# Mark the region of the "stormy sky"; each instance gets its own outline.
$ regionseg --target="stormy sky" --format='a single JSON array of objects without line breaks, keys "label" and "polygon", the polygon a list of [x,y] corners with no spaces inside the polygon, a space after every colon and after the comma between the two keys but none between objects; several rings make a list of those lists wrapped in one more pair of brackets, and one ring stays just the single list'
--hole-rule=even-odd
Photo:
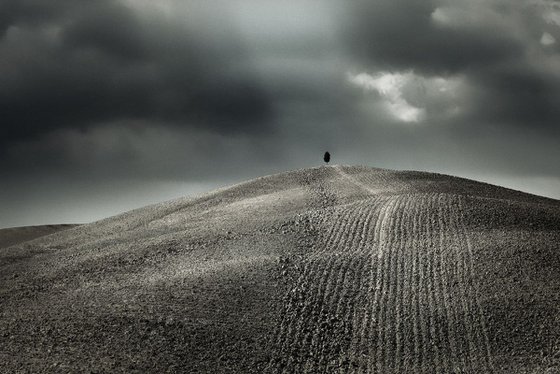
[{"label": "stormy sky", "polygon": [[282,0],[0,0],[0,227],[61,222],[88,222],[150,203],[201,192],[249,178],[290,169],[321,165],[323,151],[330,150],[333,163],[434,171],[477,179],[560,199],[560,0]]}]

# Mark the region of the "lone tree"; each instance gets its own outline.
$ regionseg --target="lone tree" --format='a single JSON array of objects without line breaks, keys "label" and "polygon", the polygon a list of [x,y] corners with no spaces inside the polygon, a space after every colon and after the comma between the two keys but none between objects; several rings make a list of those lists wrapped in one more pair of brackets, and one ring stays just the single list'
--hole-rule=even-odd
[{"label": "lone tree", "polygon": [[328,151],[326,153],[325,151],[324,158],[325,163],[329,163],[330,159],[330,154]]}]

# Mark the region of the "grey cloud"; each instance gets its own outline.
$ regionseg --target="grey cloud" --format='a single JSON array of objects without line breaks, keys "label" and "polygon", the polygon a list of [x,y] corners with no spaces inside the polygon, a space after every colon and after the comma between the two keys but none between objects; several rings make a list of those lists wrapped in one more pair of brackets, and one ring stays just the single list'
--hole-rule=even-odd
[{"label": "grey cloud", "polygon": [[547,136],[558,129],[557,121],[560,115],[557,103],[560,98],[560,81],[557,68],[555,73],[548,66],[559,60],[554,45],[546,47],[539,43],[542,33],[546,30],[555,35],[560,31],[559,26],[546,21],[539,3],[500,0],[481,2],[398,0],[380,0],[375,2],[355,1],[349,19],[347,36],[349,51],[355,57],[357,65],[368,71],[411,71],[426,77],[463,78],[471,89],[458,99],[460,105],[467,110],[461,117],[452,119],[475,132],[488,125],[502,127],[539,127],[545,130]]}]

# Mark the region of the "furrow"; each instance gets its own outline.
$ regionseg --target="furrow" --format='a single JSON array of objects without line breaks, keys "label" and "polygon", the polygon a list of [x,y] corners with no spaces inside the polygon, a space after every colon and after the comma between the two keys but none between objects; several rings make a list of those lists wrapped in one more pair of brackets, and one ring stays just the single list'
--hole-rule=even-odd
[{"label": "furrow", "polygon": [[453,251],[448,248],[446,233],[448,229],[444,218],[444,201],[445,195],[438,193],[436,203],[437,211],[439,238],[441,273],[442,275],[440,279],[442,288],[444,307],[445,305],[447,327],[449,342],[449,352],[448,359],[454,371],[458,371],[460,367],[464,367],[462,360],[459,344],[459,333],[457,329],[458,325],[456,320],[457,314],[454,301],[452,297],[455,297],[455,293],[450,284],[454,278],[454,272],[452,271],[456,261],[453,255]]},{"label": "furrow", "polygon": [[[328,283],[332,269],[333,256],[329,253],[329,249],[337,248],[343,237],[343,233],[348,231],[348,227],[352,224],[349,220],[351,217],[351,210],[345,209],[342,215],[335,224],[339,228],[327,240],[328,245],[319,242],[320,249],[309,258],[302,276],[298,282],[298,286],[303,287],[311,286],[316,287],[316,290],[309,290],[307,299],[303,301],[305,305],[300,310],[296,310],[296,315],[298,319],[291,327],[290,339],[285,342],[290,346],[298,346],[302,338],[298,335],[304,334],[303,342],[308,342],[310,338],[309,325],[313,326],[314,321],[309,315],[313,316],[313,308],[320,306],[319,301],[320,297],[324,294],[324,290]],[[328,253],[326,257],[324,253]]]},{"label": "furrow", "polygon": [[[420,295],[423,292],[422,287],[420,252],[418,248],[413,249],[412,264],[412,281],[410,285],[413,291],[412,303],[413,313],[413,320],[414,350],[412,355],[414,359],[414,365],[415,371],[421,370],[423,363],[423,359],[422,350],[425,345],[424,338],[424,332],[421,314]],[[412,237],[417,239],[420,228],[420,218],[419,211],[415,211]]]},{"label": "furrow", "polygon": [[459,228],[457,223],[455,210],[453,206],[454,201],[449,195],[446,200],[446,206],[449,216],[449,230],[452,242],[451,245],[455,252],[457,269],[457,283],[460,296],[460,304],[462,316],[461,322],[465,333],[462,337],[463,347],[463,356],[466,362],[465,370],[474,371],[476,367],[476,359],[473,355],[475,340],[474,336],[475,322],[472,317],[474,313],[469,302],[471,296],[468,290],[469,278],[466,265],[465,252],[461,245],[461,239],[459,235]]},{"label": "furrow", "polygon": [[310,312],[305,314],[308,323],[305,327],[306,334],[304,340],[300,343],[304,348],[302,357],[306,358],[302,368],[296,372],[317,372],[313,369],[320,359],[318,356],[319,348],[322,344],[324,339],[329,337],[321,330],[329,326],[323,325],[323,321],[326,317],[319,308],[323,308],[330,298],[333,293],[336,293],[338,279],[344,271],[343,263],[335,256],[331,256],[328,266],[330,270],[326,275],[327,283],[325,289],[319,293],[322,297],[320,302],[311,305],[315,308],[311,308]]},{"label": "furrow", "polygon": [[368,205],[369,209],[365,224],[363,228],[361,238],[356,249],[356,257],[358,261],[356,281],[351,286],[353,290],[353,297],[349,297],[347,302],[352,303],[352,307],[347,308],[344,317],[344,321],[352,321],[350,328],[345,329],[345,336],[350,338],[348,352],[345,356],[340,358],[339,366],[349,372],[354,367],[353,365],[357,360],[355,355],[360,345],[360,337],[359,332],[360,326],[365,317],[365,313],[367,298],[368,284],[371,271],[370,264],[371,251],[367,248],[372,229],[372,225],[375,227],[379,218],[380,212],[378,198],[363,202]]},{"label": "furrow", "polygon": [[332,229],[329,233],[329,236],[324,241],[322,240],[319,241],[319,246],[321,246],[322,251],[326,251],[328,247],[329,248],[334,248],[334,243],[338,243],[340,240],[340,238],[345,231],[346,225],[347,227],[349,217],[351,213],[351,209],[342,209],[342,213],[336,217],[335,223],[330,222]]},{"label": "furrow", "polygon": [[[311,296],[315,300],[317,296],[317,292],[311,293],[307,288],[311,283],[312,275],[320,270],[318,268],[320,262],[315,259],[320,258],[325,250],[323,246],[324,240],[320,240],[316,247],[320,248],[308,258],[304,263],[302,272],[291,291],[292,295],[288,298],[287,309],[284,314],[278,333],[279,339],[279,349],[284,359],[288,359],[286,369],[295,364],[294,359],[298,353],[298,347],[297,343],[300,339],[299,335],[301,334],[303,326],[305,313],[309,307],[309,301],[307,295]],[[331,241],[341,230],[330,230],[326,240]],[[344,223],[343,219],[335,221],[339,227]]]},{"label": "furrow", "polygon": [[423,245],[425,225],[425,220],[426,216],[424,210],[420,215],[420,219],[419,231],[417,237],[419,241],[416,250],[421,260],[420,270],[421,278],[421,286],[419,294],[419,298],[420,314],[422,318],[421,326],[424,340],[423,349],[422,372],[431,372],[435,369],[433,361],[433,344],[435,337],[431,328],[430,313],[430,294],[433,290],[430,288],[431,270],[431,260],[428,246]]},{"label": "furrow", "polygon": [[439,347],[441,346],[440,341],[440,332],[436,323],[436,319],[438,299],[435,298],[437,290],[435,283],[436,263],[435,259],[437,256],[436,252],[438,249],[431,240],[432,231],[431,224],[431,208],[430,201],[424,194],[421,198],[422,220],[423,227],[421,235],[426,244],[425,256],[427,256],[427,285],[426,300],[428,307],[426,312],[428,313],[429,330],[430,336],[429,353],[433,366],[433,370],[437,373],[443,373]]},{"label": "furrow", "polygon": [[449,335],[446,298],[443,287],[441,253],[442,249],[439,240],[439,230],[442,228],[437,226],[437,197],[431,194],[428,198],[428,203],[427,210],[431,213],[427,219],[427,238],[433,251],[433,272],[432,270],[434,292],[433,293],[435,309],[432,311],[435,315],[434,321],[437,338],[436,342],[437,358],[441,372],[444,373],[452,372],[453,368],[449,364],[450,350],[449,352],[450,340],[450,335]]},{"label": "furrow", "polygon": [[[351,365],[351,371],[362,372],[366,369],[363,367],[365,362],[366,368],[369,358],[369,347],[372,343],[369,340],[370,332],[373,321],[373,317],[372,313],[375,306],[375,302],[370,306],[367,302],[369,295],[375,295],[376,285],[380,277],[380,269],[377,265],[378,257],[375,249],[379,250],[381,243],[381,232],[387,221],[392,201],[384,201],[379,211],[373,230],[373,237],[369,245],[369,253],[370,260],[369,269],[369,284],[364,298],[365,302],[363,307],[364,313],[364,317],[354,316],[355,326],[361,325],[358,333],[354,334],[351,345],[354,355]],[[377,271],[374,273],[373,269]]]},{"label": "furrow", "polygon": [[[334,209],[328,212],[329,217],[323,217],[319,223],[320,227],[327,228],[319,233],[319,239],[307,258],[302,262],[303,268],[301,273],[285,300],[285,308],[282,319],[276,330],[275,349],[280,355],[271,359],[267,369],[286,372],[297,371],[302,368],[307,354],[313,352],[308,340],[321,338],[312,332],[321,320],[316,312],[332,299],[331,292],[338,292],[332,290],[333,277],[341,277],[341,264],[330,252],[338,250],[341,242],[346,240],[352,232],[353,219],[357,217],[353,208],[338,212]],[[319,341],[314,344],[319,345]]]},{"label": "furrow", "polygon": [[398,301],[396,317],[397,342],[393,364],[396,372],[411,370],[417,366],[409,361],[414,359],[419,346],[415,342],[419,337],[419,329],[415,329],[415,325],[418,321],[415,317],[415,296],[420,291],[414,287],[414,260],[417,252],[412,245],[419,215],[418,202],[415,198],[409,198],[405,214],[406,219],[401,228],[404,239],[401,245],[401,266],[399,272],[399,281],[402,285],[397,298]]},{"label": "furrow", "polygon": [[417,211],[415,201],[411,201],[411,205],[407,214],[407,220],[405,240],[403,244],[403,256],[406,256],[402,262],[402,289],[400,298],[402,306],[397,317],[398,340],[400,344],[395,355],[395,372],[410,372],[413,368],[410,361],[414,352],[414,343],[413,320],[412,318],[413,312],[411,300],[413,294],[418,291],[411,288],[413,275],[412,269],[414,252],[411,251],[413,238],[415,219]]},{"label": "furrow", "polygon": [[[291,291],[292,295],[288,298],[287,311],[285,312],[278,332],[277,346],[279,347],[282,354],[287,354],[286,358],[291,356],[291,347],[293,350],[294,334],[298,334],[297,330],[302,322],[293,320],[299,316],[297,312],[301,307],[300,303],[303,302],[303,297],[299,297],[299,294],[303,293],[306,287],[305,283],[309,276],[310,272],[316,268],[317,264],[308,261],[304,263],[304,267],[302,272]],[[319,240],[318,246],[319,248],[318,252],[324,252],[323,242],[332,242],[341,231],[341,227],[344,223],[349,212],[343,210],[340,219],[335,220],[335,224],[331,226],[331,230],[329,231],[325,240]],[[318,253],[314,253],[311,257],[317,257]],[[296,299],[295,303],[292,298]]]},{"label": "furrow", "polygon": [[[303,365],[309,366],[308,362],[317,346],[320,344],[321,334],[316,331],[320,327],[321,311],[329,297],[332,290],[336,285],[333,281],[339,275],[341,263],[337,261],[337,257],[333,255],[329,255],[325,263],[319,276],[313,276],[319,272],[310,275],[309,283],[312,285],[318,284],[318,289],[313,293],[313,297],[307,304],[308,308],[301,311],[300,318],[300,330],[305,334],[302,340],[301,337],[296,344],[302,346],[303,351],[300,357],[309,357]],[[318,263],[323,261],[316,261]]]},{"label": "furrow", "polygon": [[475,315],[473,316],[476,320],[475,326],[477,327],[476,331],[476,342],[474,345],[477,349],[477,359],[482,361],[482,368],[477,366],[477,370],[483,370],[486,372],[493,372],[494,370],[490,350],[490,344],[487,332],[486,323],[478,294],[478,291],[475,283],[476,281],[474,268],[473,249],[471,240],[467,232],[463,216],[464,208],[464,198],[459,196],[456,215],[457,221],[457,225],[459,229],[460,243],[464,245],[465,249],[467,271],[470,275],[471,285],[470,290],[471,292],[470,299],[474,306],[471,308],[475,310]]},{"label": "furrow", "polygon": [[[489,338],[476,284],[472,241],[463,217],[465,198],[442,194],[419,194],[367,198],[355,203],[334,209],[318,223],[321,228],[317,242],[302,263],[303,269],[286,298],[282,319],[275,331],[276,361],[271,360],[267,369],[288,373],[344,372],[349,373],[387,373],[416,372],[441,374],[451,372],[493,372]],[[343,178],[370,193],[371,180],[349,175],[341,169],[337,170]]]},{"label": "furrow", "polygon": [[[364,302],[367,302],[371,289],[371,283],[373,270],[371,264],[371,258],[373,254],[373,246],[378,237],[379,227],[385,213],[387,205],[384,200],[383,202],[376,201],[375,209],[371,209],[365,232],[363,239],[360,243],[360,252],[363,254],[364,260],[363,266],[368,275],[367,282],[362,285],[365,286],[361,289],[361,293]],[[353,320],[359,321],[361,325],[359,334],[357,330],[353,337],[353,342],[356,349],[352,351],[356,352],[364,335],[361,332],[363,330],[366,313],[370,310],[366,308],[364,303],[363,308],[364,316],[361,317],[355,316]]]},{"label": "furrow", "polygon": [[[344,250],[342,260],[346,268],[344,273],[342,282],[336,283],[339,287],[336,294],[326,305],[329,307],[325,314],[331,319],[327,323],[339,325],[346,321],[339,317],[348,310],[352,310],[355,296],[353,293],[354,288],[359,286],[361,282],[361,277],[355,277],[359,273],[360,263],[364,261],[358,256],[354,254],[359,251],[359,245],[362,240],[364,231],[371,214],[371,209],[368,204],[360,204],[355,210],[355,214],[357,220],[352,231],[352,235],[342,248]],[[334,352],[342,350],[339,341],[345,336],[331,336],[329,340],[323,346],[319,368],[321,369],[329,364],[329,362],[324,362],[327,357],[324,353],[329,351],[328,347]],[[343,331],[339,331],[341,335],[345,332]],[[334,344],[334,347],[329,346]]]},{"label": "furrow", "polygon": [[[351,345],[354,328],[354,320],[352,317],[358,307],[357,305],[358,299],[362,291],[362,285],[365,273],[367,275],[367,270],[363,263],[367,263],[367,257],[360,255],[356,255],[353,259],[352,269],[355,269],[352,277],[347,277],[344,287],[345,292],[342,296],[338,304],[334,314],[339,326],[340,335],[338,339],[344,340],[344,349],[341,349],[337,361],[333,361],[327,367],[327,372],[331,372],[336,369],[334,366],[342,368],[347,367],[352,353],[352,349]],[[336,342],[337,338],[335,335],[334,339]]]},{"label": "furrow", "polygon": [[348,243],[352,243],[356,240],[358,228],[363,220],[362,213],[365,209],[359,206],[353,208],[350,215],[352,220],[345,228],[345,234],[332,243],[333,248],[328,248],[328,255],[329,259],[322,275],[319,279],[311,279],[310,283],[320,282],[319,290],[317,293],[317,297],[311,304],[311,308],[309,313],[302,313],[302,317],[308,322],[304,329],[306,332],[304,343],[310,342],[306,347],[304,357],[308,357],[307,358],[302,370],[309,372],[315,371],[314,367],[317,363],[322,364],[324,360],[321,356],[317,356],[321,346],[327,343],[330,337],[326,332],[331,328],[328,324],[329,315],[328,309],[340,296],[342,282],[348,269],[348,265],[345,260],[339,258],[339,252],[346,252],[348,249]]},{"label": "furrow", "polygon": [[398,358],[402,349],[402,341],[400,337],[400,322],[402,310],[402,305],[404,301],[402,297],[402,266],[406,260],[404,249],[407,236],[406,228],[408,215],[413,201],[411,198],[406,198],[404,203],[401,207],[400,220],[395,230],[398,228],[395,247],[394,263],[390,275],[393,279],[389,281],[390,286],[388,293],[390,298],[387,304],[394,310],[394,314],[390,314],[393,318],[389,318],[386,330],[387,334],[383,344],[387,347],[385,354],[384,361],[385,370],[396,370]]},{"label": "furrow", "polygon": [[356,252],[365,252],[367,251],[366,247],[368,238],[370,234],[371,223],[374,217],[377,219],[379,212],[379,203],[377,198],[375,199],[368,199],[362,203],[367,207],[367,212],[365,220],[364,225],[360,234],[360,239],[358,244],[355,249]]},{"label": "furrow", "polygon": [[353,310],[353,302],[352,298],[354,290],[360,280],[359,264],[361,259],[355,256],[344,260],[346,267],[342,280],[340,283],[340,289],[338,295],[338,302],[332,299],[331,309],[328,314],[329,319],[326,322],[331,330],[328,340],[325,341],[321,348],[321,359],[318,372],[331,372],[337,367],[341,356],[347,348],[345,343],[350,336],[346,331],[352,329],[350,320],[345,319],[346,312]]}]

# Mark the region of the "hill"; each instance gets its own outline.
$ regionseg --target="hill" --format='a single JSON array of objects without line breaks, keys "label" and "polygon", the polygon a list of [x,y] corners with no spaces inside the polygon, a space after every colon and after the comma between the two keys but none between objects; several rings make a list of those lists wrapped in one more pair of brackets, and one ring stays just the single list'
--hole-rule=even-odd
[{"label": "hill", "polygon": [[49,235],[58,231],[64,230],[77,226],[70,224],[60,224],[58,225],[51,225],[31,226],[8,228],[0,229],[0,248],[7,247],[20,243],[35,239],[42,236]]},{"label": "hill", "polygon": [[334,166],[295,171],[260,178],[191,199],[181,199],[151,206],[0,249],[0,372],[47,372],[332,373],[516,373],[557,372],[560,368],[560,202],[487,184],[439,174],[344,166]]}]

